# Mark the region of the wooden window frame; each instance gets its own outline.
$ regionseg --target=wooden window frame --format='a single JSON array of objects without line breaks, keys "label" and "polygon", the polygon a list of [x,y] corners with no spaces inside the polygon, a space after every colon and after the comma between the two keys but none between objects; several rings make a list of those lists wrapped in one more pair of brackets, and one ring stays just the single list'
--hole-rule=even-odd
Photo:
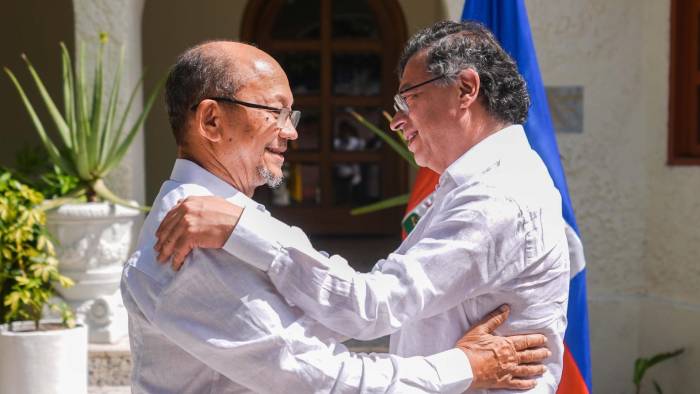
[{"label": "wooden window frame", "polygon": [[[332,167],[334,163],[353,162],[378,164],[381,169],[382,199],[408,192],[408,166],[399,156],[394,154],[386,144],[380,151],[339,152],[332,149],[333,114],[337,107],[345,106],[382,108],[388,110],[392,108],[393,96],[398,86],[395,70],[400,53],[407,38],[405,20],[398,0],[367,0],[377,19],[380,35],[379,39],[332,39],[332,0],[320,0],[320,39],[273,40],[270,34],[281,1],[250,0],[244,13],[241,34],[242,41],[253,43],[265,51],[319,51],[321,56],[320,95],[295,95],[295,106],[317,106],[320,110],[320,122],[319,149],[315,151],[288,151],[286,158],[290,163],[319,164],[321,183],[321,204],[317,206],[302,207],[267,207],[275,216],[291,224],[301,225],[307,233],[317,235],[396,235],[400,233],[400,221],[404,211],[399,207],[356,217],[349,216],[350,206],[333,206],[333,188]],[[375,96],[333,96],[332,91],[332,57],[334,53],[369,53],[379,54],[382,59],[381,95]]]},{"label": "wooden window frame", "polygon": [[671,43],[669,99],[668,165],[700,165],[700,61],[700,0],[671,0]]}]

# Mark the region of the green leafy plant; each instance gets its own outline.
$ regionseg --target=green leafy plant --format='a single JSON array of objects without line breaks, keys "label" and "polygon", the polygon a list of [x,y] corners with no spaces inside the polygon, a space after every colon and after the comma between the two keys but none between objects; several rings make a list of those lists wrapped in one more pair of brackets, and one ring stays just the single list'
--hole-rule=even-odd
[{"label": "green leafy plant", "polygon": [[[379,137],[387,144],[412,167],[417,169],[418,165],[416,164],[412,153],[408,149],[400,132],[396,131],[399,138],[403,143],[399,143],[390,133],[386,132],[376,125],[372,123],[351,108],[347,111],[354,117],[357,122]],[[410,194],[404,194],[393,197],[371,204],[351,210],[351,215],[360,215],[407,204]],[[390,115],[384,111],[382,113],[387,122],[391,120]]]},{"label": "green leafy plant", "polygon": [[73,285],[72,280],[60,274],[54,248],[45,226],[45,212],[40,206],[43,200],[42,194],[17,180],[7,171],[1,171],[0,176],[0,301],[0,313],[4,322],[9,323],[12,329],[12,322],[23,320],[33,321],[37,330],[46,305],[61,313],[64,325],[70,327],[76,324],[71,310],[65,305],[55,305],[51,303],[56,283],[66,288]]},{"label": "green leafy plant", "polygon": [[60,138],[60,146],[52,140],[21,85],[13,72],[5,66],[4,70],[17,90],[46,151],[53,164],[61,171],[57,175],[66,175],[79,179],[78,185],[66,195],[70,197],[84,197],[90,201],[105,200],[118,204],[130,206],[134,204],[117,196],[107,188],[103,179],[123,158],[145,120],[164,81],[163,77],[148,97],[142,111],[127,131],[126,124],[135,98],[143,81],[143,75],[132,91],[125,108],[118,109],[124,54],[123,46],[111,88],[104,88],[104,50],[108,40],[107,33],[101,33],[91,89],[86,82],[84,45],[79,44],[75,72],[69,53],[64,43],[60,43],[62,64],[62,79],[63,111],[59,110],[40,77],[24,53],[22,57]]},{"label": "green leafy plant", "polygon": [[[641,393],[641,383],[647,371],[653,366],[662,362],[676,357],[680,355],[684,352],[683,347],[674,351],[661,353],[655,355],[649,358],[645,358],[641,357],[635,360],[633,380],[635,387],[635,391],[637,394]],[[653,382],[655,389],[658,394],[662,394],[663,392],[659,384],[655,379]]]},{"label": "green leafy plant", "polygon": [[74,176],[65,173],[57,166],[52,163],[41,146],[26,146],[17,152],[15,168],[6,170],[13,173],[13,176],[21,182],[40,192],[45,198],[54,200],[63,198],[68,195],[80,186],[80,179]]}]

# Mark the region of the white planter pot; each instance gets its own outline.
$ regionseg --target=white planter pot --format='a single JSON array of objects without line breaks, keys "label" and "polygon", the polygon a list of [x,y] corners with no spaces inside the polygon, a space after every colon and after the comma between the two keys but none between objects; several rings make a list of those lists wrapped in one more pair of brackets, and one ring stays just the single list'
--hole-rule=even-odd
[{"label": "white planter pot", "polygon": [[132,250],[136,234],[140,227],[142,216],[138,210],[108,203],[93,203],[67,204],[47,213],[47,227],[57,241],[56,247],[60,272],[74,280],[75,286],[68,289],[59,288],[58,292],[76,311],[79,319],[88,325],[90,342],[97,343],[114,343],[127,334],[127,319],[119,290],[120,279],[123,265]]},{"label": "white planter pot", "polygon": [[13,325],[14,332],[8,331],[7,325],[0,325],[0,391],[4,393],[23,394],[87,394],[87,330],[83,325],[72,329],[62,329],[47,331],[20,331],[24,328],[33,328],[33,322],[18,322]]}]

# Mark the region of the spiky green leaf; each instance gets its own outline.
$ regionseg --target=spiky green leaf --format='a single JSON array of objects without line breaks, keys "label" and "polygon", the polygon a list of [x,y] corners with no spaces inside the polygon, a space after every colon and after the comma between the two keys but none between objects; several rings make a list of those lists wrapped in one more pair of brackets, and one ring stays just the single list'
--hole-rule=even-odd
[{"label": "spiky green leaf", "polygon": [[385,132],[358,113],[351,109],[347,110],[360,124],[379,137],[391,147],[396,152],[414,168],[418,168],[413,157],[413,154],[407,149],[405,145],[398,142],[392,136]]},{"label": "spiky green leaf", "polygon": [[105,167],[105,162],[110,145],[107,141],[111,141],[111,136],[113,132],[113,125],[116,113],[121,84],[121,76],[125,53],[125,47],[122,45],[120,52],[120,56],[115,75],[111,88],[111,93],[107,109],[107,117],[102,128],[100,139],[100,150],[98,164],[97,166],[98,170]]},{"label": "spiky green leaf", "polygon": [[409,194],[405,194],[390,198],[371,204],[351,210],[351,215],[358,215],[370,213],[398,206],[402,206],[407,204],[409,199]]},{"label": "spiky green leaf", "polygon": [[5,67],[4,70],[9,77],[16,89],[33,123],[46,150],[53,162],[57,164],[63,170],[68,173],[72,173],[73,169],[65,159],[61,155],[57,148],[48,136],[41,121],[38,116],[21,85],[12,71]]},{"label": "spiky green leaf", "polygon": [[52,99],[45,86],[32,64],[26,55],[22,55],[22,59],[23,59],[46,107],[64,144],[69,145],[70,143],[70,131],[68,125]]},{"label": "spiky green leaf", "polygon": [[94,169],[98,163],[99,149],[98,143],[101,139],[100,131],[101,127],[100,123],[102,119],[103,83],[103,61],[105,41],[101,40],[99,47],[93,80],[92,99],[90,122],[90,134],[88,140],[87,152],[89,167]]},{"label": "spiky green leaf", "polygon": [[122,142],[119,145],[118,149],[111,154],[109,160],[109,165],[105,170],[107,172],[117,164],[119,163],[128,150],[134,138],[140,130],[154,103],[161,88],[165,82],[166,78],[162,77],[150,94],[139,117],[132,126],[129,132]]}]

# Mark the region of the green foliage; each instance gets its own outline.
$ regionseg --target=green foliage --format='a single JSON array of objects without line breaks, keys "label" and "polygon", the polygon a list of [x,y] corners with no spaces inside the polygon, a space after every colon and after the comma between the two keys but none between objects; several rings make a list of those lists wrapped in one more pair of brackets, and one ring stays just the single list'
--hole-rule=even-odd
[{"label": "green foliage", "polygon": [[[384,131],[378,126],[373,124],[354,110],[348,108],[348,111],[358,122],[385,142],[397,153],[414,168],[418,169],[418,165],[415,162],[413,155],[408,149],[401,133],[397,132],[399,138],[402,143],[397,142],[390,134]],[[383,111],[383,116],[388,121],[392,120],[387,112]]]},{"label": "green foliage", "polygon": [[15,167],[12,171],[13,175],[20,181],[40,192],[45,198],[54,199],[69,196],[79,197],[80,193],[80,179],[74,176],[65,173],[57,166],[52,163],[45,153],[44,149],[38,145],[33,147],[25,147],[18,152]]},{"label": "green foliage", "polygon": [[[55,256],[54,246],[49,238],[45,225],[45,212],[39,207],[43,200],[42,194],[13,178],[10,172],[2,171],[0,175],[0,302],[0,313],[4,322],[9,323],[20,320],[33,320],[37,329],[45,305],[49,304],[50,299],[54,294],[56,284],[66,287],[72,286],[73,282],[58,272],[58,262]],[[70,324],[72,317],[70,310],[65,307],[62,312],[65,324]]]},{"label": "green foliage", "polygon": [[404,194],[394,197],[390,198],[371,204],[351,210],[351,215],[360,215],[394,207],[398,206],[402,206],[407,204],[409,199],[409,194]]},{"label": "green foliage", "polygon": [[69,328],[72,328],[76,326],[76,321],[75,316],[72,310],[69,305],[64,302],[57,304],[53,304],[50,306],[52,311],[57,312],[60,314],[63,325]]},{"label": "green foliage", "polygon": [[[348,108],[348,111],[356,120],[359,123],[384,141],[398,154],[414,168],[419,168],[415,162],[413,155],[408,149],[401,133],[397,132],[400,140],[403,144],[398,143],[390,134],[384,131],[378,126],[373,124],[354,110]],[[360,215],[374,212],[399,206],[406,205],[409,199],[409,194],[403,194],[368,205],[354,209],[350,211],[351,215]],[[389,122],[391,118],[387,112],[383,112],[384,118]]]},{"label": "green foliage", "polygon": [[[633,380],[636,390],[635,392],[639,394],[641,391],[641,383],[647,371],[653,366],[662,362],[676,357],[683,353],[685,349],[681,348],[674,351],[661,353],[655,355],[649,358],[640,357],[635,362]],[[653,383],[657,393],[662,394],[662,390],[659,384],[654,379]]]},{"label": "green foliage", "polygon": [[60,189],[65,186],[66,176],[79,179],[78,186],[69,193],[84,194],[92,201],[98,198],[131,207],[131,203],[113,194],[105,185],[103,179],[123,158],[145,120],[164,81],[164,77],[149,95],[142,111],[129,127],[125,127],[135,98],[143,81],[143,76],[132,91],[125,108],[118,109],[124,54],[123,46],[111,88],[106,88],[104,82],[104,50],[108,40],[106,33],[101,33],[91,87],[86,78],[84,45],[79,45],[75,70],[66,46],[61,42],[63,112],[59,109],[26,55],[22,57],[60,138],[60,145],[53,141],[14,73],[7,68],[3,69],[15,87],[51,161],[60,171],[52,181]]}]

